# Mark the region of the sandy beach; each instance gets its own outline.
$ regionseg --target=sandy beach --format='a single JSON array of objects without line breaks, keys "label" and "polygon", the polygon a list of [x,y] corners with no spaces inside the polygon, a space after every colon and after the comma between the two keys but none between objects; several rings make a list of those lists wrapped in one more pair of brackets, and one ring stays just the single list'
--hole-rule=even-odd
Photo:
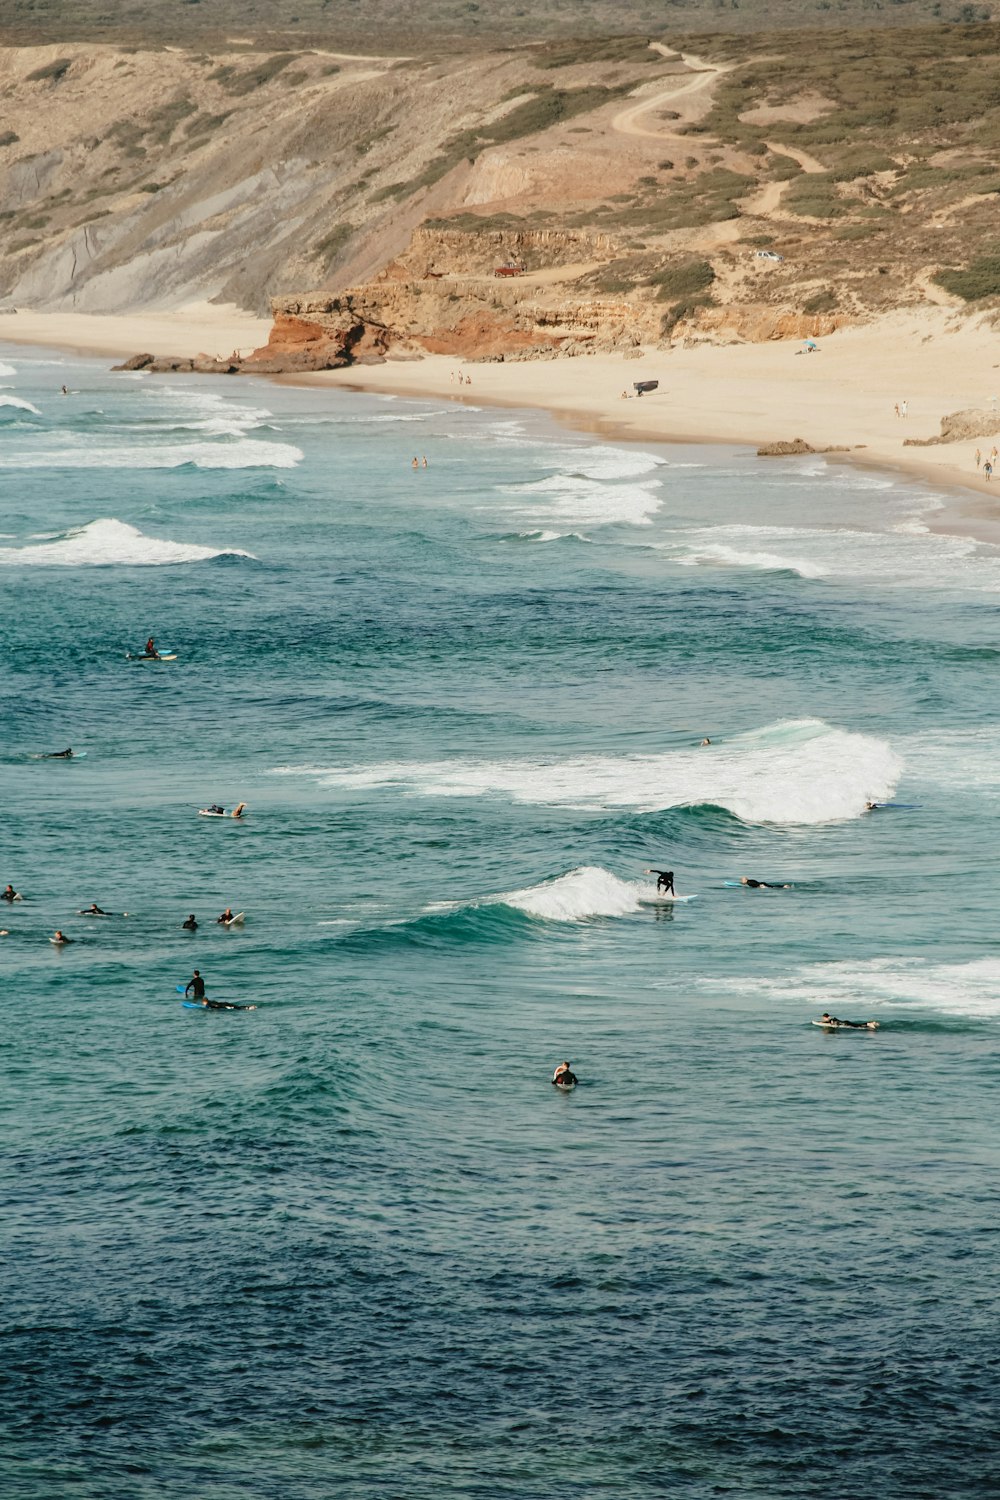
[{"label": "sandy beach", "polygon": [[[545,409],[572,425],[634,440],[727,442],[755,446],[800,438],[816,449],[844,449],[830,458],[902,471],[941,491],[945,505],[930,523],[932,528],[1000,544],[1000,477],[989,483],[974,461],[977,446],[985,460],[995,442],[1000,447],[1000,351],[991,328],[940,308],[897,314],[870,325],[843,330],[820,341],[816,353],[804,353],[802,344],[786,341],[644,350],[642,359],[602,354],[561,360],[464,365],[443,355],[300,377],[314,383],[419,397]],[[995,431],[978,439],[924,447],[904,447],[904,440],[937,437],[942,416],[969,408],[997,412]],[[638,398],[631,394],[633,381],[658,379],[657,392]],[[458,385],[459,372],[472,382]]]},{"label": "sandy beach", "polygon": [[141,352],[191,358],[203,353],[227,357],[234,349],[245,355],[266,342],[271,325],[270,319],[259,318],[234,306],[195,302],[174,310],[134,312],[116,316],[58,312],[39,312],[19,308],[15,314],[0,317],[0,342],[57,348],[88,355],[106,355],[119,362]]},{"label": "sandy beach", "polygon": [[[930,307],[835,333],[810,354],[793,341],[644,349],[640,359],[610,354],[542,361],[467,364],[441,354],[278,379],[413,397],[542,409],[573,426],[628,440],[697,441],[758,445],[800,438],[817,450],[838,449],[830,458],[901,470],[941,491],[945,504],[931,522],[932,528],[1000,543],[1000,477],[989,483],[974,461],[977,446],[985,459],[994,443],[1000,445],[1000,411],[994,431],[977,439],[925,447],[906,447],[903,440],[936,437],[942,416],[965,409],[998,410],[1000,378],[996,337],[984,319],[959,318],[949,309]],[[104,316],[23,311],[0,320],[0,341],[55,347],[123,359],[140,352],[179,356],[250,351],[266,343],[271,323],[235,308],[201,303],[170,311]],[[657,391],[638,399],[632,392],[633,381],[658,379]]]}]

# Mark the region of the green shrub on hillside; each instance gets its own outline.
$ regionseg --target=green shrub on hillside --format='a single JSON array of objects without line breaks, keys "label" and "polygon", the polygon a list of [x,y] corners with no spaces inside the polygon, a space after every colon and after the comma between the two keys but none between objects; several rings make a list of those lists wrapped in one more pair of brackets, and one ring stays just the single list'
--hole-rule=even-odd
[{"label": "green shrub on hillside", "polygon": [[210,79],[219,83],[232,95],[245,95],[270,82],[293,61],[299,60],[301,54],[289,53],[281,53],[261,60],[248,70],[244,71],[237,70],[233,65],[224,65],[208,76]]},{"label": "green shrub on hillside", "polygon": [[838,305],[838,300],[835,293],[829,289],[824,289],[803,302],[802,311],[807,314],[820,314],[834,311]]},{"label": "green shrub on hillside", "polygon": [[323,259],[329,264],[333,262],[350,239],[354,232],[354,225],[344,220],[314,246],[314,253]]},{"label": "green shrub on hillside", "polygon": [[710,263],[702,259],[668,267],[654,274],[648,283],[658,287],[658,300],[688,299],[707,289],[715,281],[715,272]]},{"label": "green shrub on hillside", "polygon": [[545,69],[553,69],[597,62],[635,62],[663,64],[665,60],[662,54],[651,49],[646,38],[624,36],[600,38],[593,40],[572,41],[547,47],[535,59],[535,66]]},{"label": "green shrub on hillside", "polygon": [[845,215],[849,210],[848,204],[837,196],[834,184],[835,180],[832,173],[804,174],[792,181],[783,200],[783,206],[794,213],[817,218],[831,218]]},{"label": "green shrub on hillside", "polygon": [[995,252],[971,262],[966,268],[941,270],[932,279],[946,291],[967,301],[972,301],[1000,295],[1000,253]]},{"label": "green shrub on hillside", "polygon": [[40,67],[27,75],[27,81],[48,81],[56,84],[63,79],[72,65],[72,59],[60,58],[44,66]]}]

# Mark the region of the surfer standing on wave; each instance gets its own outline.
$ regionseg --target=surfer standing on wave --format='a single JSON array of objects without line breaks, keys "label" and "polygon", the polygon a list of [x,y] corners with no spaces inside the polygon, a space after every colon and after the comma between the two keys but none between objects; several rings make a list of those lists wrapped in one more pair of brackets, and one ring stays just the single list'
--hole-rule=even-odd
[{"label": "surfer standing on wave", "polygon": [[676,895],[674,887],[674,872],[670,870],[647,869],[644,873],[648,874],[652,873],[658,876],[656,887],[657,891],[663,891],[672,896]]}]

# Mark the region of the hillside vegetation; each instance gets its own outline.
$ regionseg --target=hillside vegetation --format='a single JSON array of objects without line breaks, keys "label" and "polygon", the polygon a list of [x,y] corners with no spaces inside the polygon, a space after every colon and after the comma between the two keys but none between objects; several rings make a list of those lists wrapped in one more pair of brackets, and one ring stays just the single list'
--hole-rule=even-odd
[{"label": "hillside vegetation", "polygon": [[498,46],[521,46],[535,41],[649,33],[707,31],[745,34],[789,28],[902,27],[943,22],[964,24],[990,20],[996,11],[992,0],[664,0],[572,0],[572,5],[546,0],[529,5],[517,0],[424,0],[418,10],[397,0],[193,0],[52,0],[0,0],[0,43],[20,46],[64,42],[99,42],[122,45],[226,46],[236,39],[263,52],[319,47],[375,52],[391,47],[428,54],[444,43],[472,50]]},{"label": "hillside vegetation", "polygon": [[[550,309],[602,299],[633,304],[665,331],[742,307],[854,318],[924,299],[987,306],[1000,290],[996,218],[1000,185],[1000,86],[995,79],[1000,27],[978,24],[743,37],[712,32],[663,41],[615,36],[438,56],[358,56],[311,48],[256,52],[243,47],[156,50],[73,44],[0,50],[0,295],[27,305],[105,312],[213,297],[263,312],[276,294],[312,294],[388,276],[468,318],[471,302],[497,303],[491,262],[532,235],[522,295]],[[421,225],[444,236],[410,241]]]}]

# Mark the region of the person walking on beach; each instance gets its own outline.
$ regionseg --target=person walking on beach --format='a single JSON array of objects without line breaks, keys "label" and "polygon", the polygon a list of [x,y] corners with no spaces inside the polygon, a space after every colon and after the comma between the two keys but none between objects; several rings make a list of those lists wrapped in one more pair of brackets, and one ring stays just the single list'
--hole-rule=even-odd
[{"label": "person walking on beach", "polygon": [[903,399],[900,405],[900,411],[901,417],[905,419],[908,413],[908,399]]},{"label": "person walking on beach", "polygon": [[977,470],[979,469],[981,465],[982,457],[980,449],[978,447],[975,451],[975,462]]},{"label": "person walking on beach", "polygon": [[899,418],[901,414],[900,411],[900,407],[898,401],[894,405],[894,412],[896,417]]},{"label": "person walking on beach", "polygon": [[988,483],[992,479],[993,465],[988,459],[983,466],[983,472]]},{"label": "person walking on beach", "polygon": [[994,445],[991,450],[990,459],[991,463],[995,466],[997,462],[998,454],[998,448]]}]

